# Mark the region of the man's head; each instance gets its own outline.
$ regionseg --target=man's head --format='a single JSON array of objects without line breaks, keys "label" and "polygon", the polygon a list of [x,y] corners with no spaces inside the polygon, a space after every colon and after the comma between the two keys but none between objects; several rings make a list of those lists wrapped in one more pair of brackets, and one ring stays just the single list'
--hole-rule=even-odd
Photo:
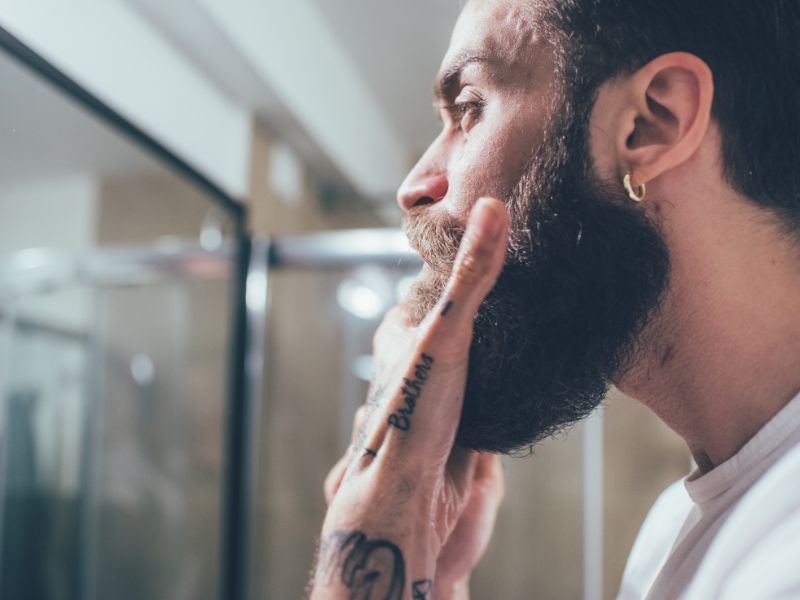
[{"label": "man's head", "polygon": [[[688,180],[703,186],[727,185],[732,193],[757,199],[790,225],[800,223],[797,195],[788,159],[779,155],[774,139],[732,115],[760,109],[719,94],[734,94],[745,82],[724,59],[726,53],[747,54],[735,45],[769,35],[774,58],[784,69],[797,56],[795,36],[785,39],[780,17],[798,19],[796,8],[735,1],[696,3],[685,0],[638,2],[586,0],[471,0],[458,20],[436,89],[444,129],[402,185],[398,200],[407,213],[407,233],[434,272],[415,288],[414,301],[422,315],[433,303],[448,273],[469,209],[482,194],[505,199],[513,222],[508,258],[503,274],[476,318],[466,397],[457,440],[465,447],[508,452],[535,442],[588,414],[601,400],[610,382],[618,380],[636,360],[646,326],[658,317],[659,301],[669,286],[669,268],[674,236],[668,212]],[[636,184],[648,183],[650,200],[640,207],[627,198],[620,183],[627,172]],[[781,82],[778,76],[763,86],[751,72],[743,73],[752,94]],[[769,160],[769,179],[754,173]],[[721,140],[711,122],[712,100]],[[755,134],[759,151],[746,144]],[[717,98],[709,64],[717,80]],[[800,122],[793,112],[788,123]],[[787,104],[777,114],[790,112]]]}]

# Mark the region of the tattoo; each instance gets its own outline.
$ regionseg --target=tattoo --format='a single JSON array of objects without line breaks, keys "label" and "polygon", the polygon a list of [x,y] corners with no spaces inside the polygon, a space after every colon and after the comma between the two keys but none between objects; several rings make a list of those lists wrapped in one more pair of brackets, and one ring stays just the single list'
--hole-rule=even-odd
[{"label": "tattoo", "polygon": [[337,576],[342,586],[350,591],[350,600],[402,600],[405,583],[405,562],[401,550],[391,541],[383,539],[370,540],[362,531],[347,532],[337,530],[320,543],[317,583],[329,587]]},{"label": "tattoo", "polygon": [[440,313],[442,317],[446,316],[453,306],[453,301],[448,301],[444,307],[441,313]]},{"label": "tattoo", "polygon": [[364,455],[367,456],[369,456],[375,458],[377,457],[377,452],[368,448],[367,447],[364,451]]},{"label": "tattoo", "polygon": [[412,582],[412,600],[428,600],[431,598],[431,594],[433,587],[433,581],[429,579],[425,579]]},{"label": "tattoo", "polygon": [[414,380],[404,379],[404,385],[401,391],[405,406],[392,414],[388,418],[388,424],[403,431],[410,431],[410,416],[413,414],[417,401],[434,362],[434,358],[422,352],[420,356],[422,362],[415,365],[414,376]]}]

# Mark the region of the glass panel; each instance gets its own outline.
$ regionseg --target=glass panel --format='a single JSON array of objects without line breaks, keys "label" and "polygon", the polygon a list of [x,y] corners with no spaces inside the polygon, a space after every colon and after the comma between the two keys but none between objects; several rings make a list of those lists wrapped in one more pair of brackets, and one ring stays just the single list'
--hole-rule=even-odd
[{"label": "glass panel", "polygon": [[57,327],[29,308],[14,313],[9,302],[2,309],[4,329],[13,328],[12,352],[4,395],[3,486],[0,583],[3,599],[56,598],[188,598],[209,599],[218,595],[221,534],[224,425],[230,284],[227,276],[204,280],[185,279],[146,285],[113,286],[92,290],[71,288],[20,300],[26,306],[66,305],[69,299],[90,302],[92,320],[81,327]]},{"label": "glass panel", "polygon": [[90,340],[82,329],[50,326],[29,316],[20,316],[14,323],[9,319],[10,305],[5,305],[2,325],[10,342],[13,335],[13,353],[5,371],[3,430],[2,479],[5,489],[2,505],[2,538],[0,570],[0,596],[13,600],[19,598],[77,598],[80,586],[80,562],[83,538],[79,526],[84,498],[85,462],[83,435],[90,408],[86,385],[91,353]]},{"label": "glass panel", "polygon": [[4,600],[135,599],[208,599],[220,596],[223,525],[225,418],[227,414],[235,254],[229,250],[234,223],[194,182],[188,182],[10,57],[0,52],[0,227],[0,595]]},{"label": "glass panel", "polygon": [[220,537],[223,403],[225,395],[225,354],[226,322],[214,318],[215,311],[206,310],[212,295],[224,307],[226,282],[205,282],[188,286],[176,282],[139,288],[114,288],[103,293],[98,330],[102,332],[105,379],[102,388],[103,405],[98,420],[92,461],[96,490],[91,513],[93,518],[92,598],[138,599],[143,598],[213,598],[217,592]]}]

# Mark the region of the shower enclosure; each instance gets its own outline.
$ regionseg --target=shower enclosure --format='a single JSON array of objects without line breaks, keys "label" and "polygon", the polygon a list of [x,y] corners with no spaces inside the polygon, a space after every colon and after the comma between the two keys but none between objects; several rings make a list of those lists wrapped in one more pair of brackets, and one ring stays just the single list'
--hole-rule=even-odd
[{"label": "shower enclosure", "polygon": [[[226,401],[225,372],[229,324],[215,310],[220,301],[227,304],[234,263],[231,251],[208,252],[200,248],[182,247],[164,251],[151,249],[99,250],[84,256],[66,257],[61,253],[25,250],[7,260],[0,284],[0,325],[4,350],[0,376],[3,383],[0,465],[0,596],[9,600],[39,598],[214,598],[220,582]],[[69,326],[57,311],[70,315]]]}]

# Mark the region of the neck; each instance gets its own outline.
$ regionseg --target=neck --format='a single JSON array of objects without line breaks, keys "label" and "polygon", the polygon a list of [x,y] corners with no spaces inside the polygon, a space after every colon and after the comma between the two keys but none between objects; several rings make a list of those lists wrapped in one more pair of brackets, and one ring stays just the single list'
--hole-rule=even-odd
[{"label": "neck", "polygon": [[707,471],[731,457],[800,391],[800,261],[796,242],[772,226],[765,225],[763,213],[740,201],[733,205],[708,201],[688,210],[665,233],[672,258],[671,285],[659,315],[645,333],[639,360],[618,384],[621,389],[649,406],[660,418],[685,439],[701,471]]}]

